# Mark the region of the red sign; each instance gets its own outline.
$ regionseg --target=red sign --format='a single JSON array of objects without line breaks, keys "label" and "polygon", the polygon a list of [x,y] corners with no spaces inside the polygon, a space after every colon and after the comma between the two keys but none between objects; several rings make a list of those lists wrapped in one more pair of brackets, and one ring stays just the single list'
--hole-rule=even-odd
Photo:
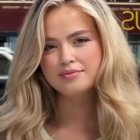
[{"label": "red sign", "polygon": [[115,4],[110,4],[111,9],[114,11],[117,17],[120,21],[120,25],[122,28],[122,29],[126,31],[130,34],[140,34],[140,3],[133,3],[121,4],[113,3]]},{"label": "red sign", "polygon": [[[30,8],[32,4],[32,2],[28,3],[19,3],[15,2],[13,3],[0,3],[0,32],[19,32],[23,23],[25,16]],[[140,3],[117,3],[113,2],[115,3],[108,3],[113,11],[114,11],[117,17],[120,21],[120,25],[122,28],[122,29],[126,31],[130,34],[140,34]]]},{"label": "red sign", "polygon": [[21,27],[26,14],[30,8],[31,4],[32,3],[0,3],[0,32],[19,32],[19,31]]}]

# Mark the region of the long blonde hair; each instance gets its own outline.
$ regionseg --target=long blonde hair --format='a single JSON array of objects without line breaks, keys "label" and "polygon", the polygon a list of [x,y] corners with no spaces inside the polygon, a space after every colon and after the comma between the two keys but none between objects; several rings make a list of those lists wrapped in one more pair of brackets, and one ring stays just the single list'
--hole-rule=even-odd
[{"label": "long blonde hair", "polygon": [[56,117],[55,108],[55,91],[47,82],[44,77],[39,66],[45,44],[44,21],[44,16],[48,11],[50,9],[64,5],[73,5],[79,8],[84,12],[95,20],[101,38],[103,49],[103,57],[102,64],[96,79],[95,87],[97,91],[99,99],[98,104],[98,111],[99,127],[102,140],[140,140],[140,93],[137,76],[137,69],[134,57],[126,40],[111,10],[103,0],[36,0],[28,14],[25,21],[19,37],[16,51],[10,70],[9,79],[8,81],[4,98],[6,99],[5,103],[0,108],[0,132],[6,132],[6,140],[35,140],[36,138],[39,140],[48,140],[52,139],[48,134],[45,126],[49,120]]}]

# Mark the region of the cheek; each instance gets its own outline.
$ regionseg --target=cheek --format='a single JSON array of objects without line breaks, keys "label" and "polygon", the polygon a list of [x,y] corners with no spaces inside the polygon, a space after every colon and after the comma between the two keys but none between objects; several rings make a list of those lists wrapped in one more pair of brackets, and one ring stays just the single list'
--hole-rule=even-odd
[{"label": "cheek", "polygon": [[49,75],[50,71],[51,73],[54,68],[53,67],[54,63],[54,59],[50,58],[52,57],[42,56],[42,58],[40,64],[42,71],[46,76],[48,73]]},{"label": "cheek", "polygon": [[93,60],[91,62],[93,61],[96,65],[100,65],[100,64],[102,60],[102,52],[98,47],[98,49],[91,51],[89,55],[89,60]]},{"label": "cheek", "polygon": [[85,57],[85,63],[86,67],[85,65],[87,72],[87,73],[89,77],[92,81],[94,83],[99,71],[102,61],[102,53],[101,49],[97,48],[99,49],[93,49],[88,52]]},{"label": "cheek", "polygon": [[57,73],[58,68],[57,61],[54,60],[57,60],[51,57],[45,57],[47,56],[43,57],[42,58],[40,63],[41,69],[46,79],[51,86],[54,87],[54,86],[57,82],[57,75],[58,71]]},{"label": "cheek", "polygon": [[84,62],[90,65],[93,65],[95,68],[95,66],[99,66],[101,64],[102,58],[102,50],[100,45],[94,45],[94,47],[90,47],[89,49],[85,50],[83,50],[83,57],[82,55],[83,61],[86,61]]},{"label": "cheek", "polygon": [[89,50],[91,51],[89,51],[84,54],[85,55],[84,58],[83,62],[84,61],[83,63],[85,64],[85,67],[87,71],[88,76],[93,80],[93,84],[95,80],[101,65],[102,59],[102,51],[100,47],[95,47],[97,48],[93,47],[93,48]]}]

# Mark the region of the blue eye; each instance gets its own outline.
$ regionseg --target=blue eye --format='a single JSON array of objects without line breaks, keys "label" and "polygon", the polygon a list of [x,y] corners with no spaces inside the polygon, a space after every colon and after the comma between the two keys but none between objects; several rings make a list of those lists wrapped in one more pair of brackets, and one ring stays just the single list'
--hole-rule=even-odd
[{"label": "blue eye", "polygon": [[81,46],[85,44],[86,42],[91,41],[87,38],[77,38],[74,42],[73,44],[76,46]]}]

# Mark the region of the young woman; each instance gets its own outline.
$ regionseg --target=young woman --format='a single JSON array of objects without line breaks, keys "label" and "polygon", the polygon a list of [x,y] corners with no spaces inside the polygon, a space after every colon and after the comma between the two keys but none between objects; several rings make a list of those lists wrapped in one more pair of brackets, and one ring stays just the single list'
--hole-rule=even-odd
[{"label": "young woman", "polygon": [[140,92],[138,82],[135,60],[126,40],[113,14],[110,9],[103,0],[37,0],[33,5],[28,15],[20,35],[16,52],[11,66],[9,78],[5,95],[3,98],[7,101],[0,107],[0,131],[2,140],[51,140],[49,139],[59,140],[140,140]]}]

